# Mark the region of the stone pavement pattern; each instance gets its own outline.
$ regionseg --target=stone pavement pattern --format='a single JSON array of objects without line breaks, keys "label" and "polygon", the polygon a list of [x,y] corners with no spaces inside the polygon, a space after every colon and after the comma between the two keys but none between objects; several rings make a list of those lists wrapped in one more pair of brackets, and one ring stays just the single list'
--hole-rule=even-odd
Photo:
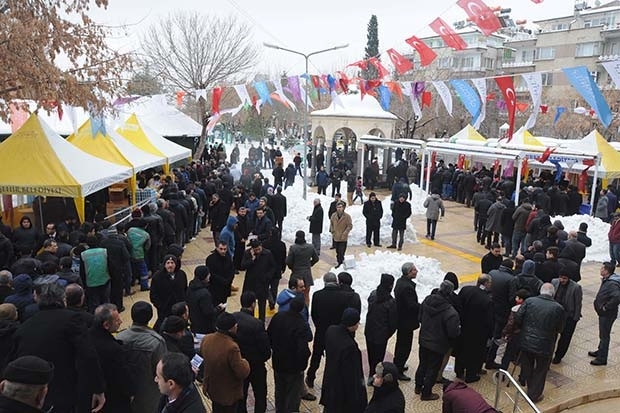
[{"label": "stone pavement pattern", "polygon": [[[620,377],[620,343],[616,333],[620,323],[616,323],[612,335],[607,367],[592,367],[587,352],[596,349],[598,344],[598,322],[592,304],[600,283],[599,274],[600,263],[586,263],[582,266],[583,308],[583,317],[578,324],[568,352],[560,365],[552,365],[547,378],[543,401],[537,406],[544,411],[579,394],[609,386],[614,386]],[[434,258],[440,261],[442,270],[456,272],[462,285],[474,282],[480,273],[480,259],[487,251],[475,241],[473,229],[473,209],[453,202],[446,202],[446,217],[438,223],[436,239],[432,241],[425,239],[426,221],[424,215],[414,215],[411,219],[417,231],[419,242],[415,244],[405,244],[402,253]],[[182,262],[189,279],[193,278],[193,271],[196,265],[203,264],[205,257],[213,250],[213,241],[209,230],[202,230],[194,242],[187,245]],[[413,380],[409,382],[399,382],[407,403],[407,412],[441,413],[441,401],[421,401],[415,393]],[[320,261],[313,268],[313,275],[316,280],[336,264],[335,251],[324,245],[321,251]],[[491,371],[478,382],[469,385],[479,392],[493,405],[496,388]],[[126,311],[122,313],[123,329],[131,325],[130,310],[132,303],[138,300],[148,300],[148,293],[138,293],[125,299]],[[502,387],[500,408],[505,412],[512,411],[512,404],[508,405],[515,392],[513,388]],[[418,333],[414,337],[413,349],[408,362],[409,368],[408,375],[413,376],[418,364],[417,345]],[[273,376],[269,362],[268,372],[268,411],[274,411],[274,395]],[[317,402],[302,401],[301,412],[321,412],[322,408]],[[365,370],[367,363],[362,325],[355,334],[358,343],[363,352],[363,362]],[[239,293],[229,298],[227,311],[233,312],[239,309]],[[319,397],[324,359],[317,375],[314,392]],[[348,247],[347,255],[370,251],[366,246]],[[450,379],[455,377],[452,368],[455,359],[451,358],[444,376]],[[391,360],[395,342],[395,335],[389,342],[386,360]],[[243,272],[235,277],[234,285],[241,287],[243,283]],[[279,288],[285,288],[290,271],[286,270]],[[525,413],[531,409],[522,401],[519,406]],[[389,194],[385,191],[377,191],[380,200]],[[591,410],[582,408],[581,412],[601,410],[595,407]],[[441,386],[437,385],[433,391],[441,393]],[[307,222],[300,228],[307,232]],[[620,411],[620,400],[616,410]],[[369,399],[372,394],[369,387]],[[207,403],[209,412],[211,403]]]}]

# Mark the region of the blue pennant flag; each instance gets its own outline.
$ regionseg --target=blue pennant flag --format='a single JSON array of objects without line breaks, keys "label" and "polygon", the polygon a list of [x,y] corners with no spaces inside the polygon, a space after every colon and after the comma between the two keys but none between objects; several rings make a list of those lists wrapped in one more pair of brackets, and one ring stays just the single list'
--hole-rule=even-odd
[{"label": "blue pennant flag", "polygon": [[471,124],[475,124],[477,119],[481,113],[481,103],[479,95],[470,84],[464,80],[458,79],[450,80],[451,85],[455,90],[461,101],[472,117],[472,121]]},{"label": "blue pennant flag", "polygon": [[92,137],[95,138],[99,132],[103,136],[107,135],[105,124],[105,118],[102,116],[91,113],[90,115],[91,131]]},{"label": "blue pennant flag", "polygon": [[559,161],[557,160],[555,160],[549,159],[549,162],[553,164],[556,168],[555,182],[558,183],[562,180],[563,172],[562,168]]},{"label": "blue pennant flag", "polygon": [[330,74],[327,75],[327,80],[330,93],[335,90],[336,90],[336,79]]},{"label": "blue pennant flag", "polygon": [[270,93],[266,84],[264,81],[258,81],[253,83],[253,85],[259,96],[262,99],[263,103],[267,102],[271,105],[273,105],[273,103],[270,96]]},{"label": "blue pennant flag", "polygon": [[556,112],[553,123],[555,125],[558,121],[561,116],[567,109],[566,107],[559,106],[556,108]]},{"label": "blue pennant flag", "polygon": [[391,93],[388,87],[384,85],[380,85],[378,88],[380,100],[381,107],[386,111],[388,111],[390,106],[391,100]]},{"label": "blue pennant flag", "polygon": [[608,104],[602,95],[596,83],[590,73],[587,67],[583,66],[577,66],[579,67],[566,68],[562,69],[564,73],[572,85],[577,91],[595,111],[605,128],[609,127],[613,117]]}]

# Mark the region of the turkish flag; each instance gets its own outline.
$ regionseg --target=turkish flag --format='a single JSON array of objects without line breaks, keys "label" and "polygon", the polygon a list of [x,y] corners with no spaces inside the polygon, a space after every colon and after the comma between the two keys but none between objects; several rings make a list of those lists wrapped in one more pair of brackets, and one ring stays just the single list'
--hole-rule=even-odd
[{"label": "turkish flag", "polygon": [[216,87],[213,89],[212,96],[212,108],[211,110],[213,114],[221,113],[220,112],[220,102],[222,94],[222,93],[224,89],[223,87]]},{"label": "turkish flag", "polygon": [[501,24],[498,18],[492,10],[481,0],[459,0],[457,3],[467,14],[470,20],[487,36],[500,29],[501,28]]},{"label": "turkish flag", "polygon": [[543,0],[530,0],[534,3],[539,4],[543,2]]},{"label": "turkish flag", "polygon": [[403,74],[414,68],[413,64],[410,61],[400,54],[399,54],[395,49],[391,48],[386,51],[396,70],[399,74]]},{"label": "turkish flag", "polygon": [[354,66],[358,67],[363,70],[367,70],[367,61],[365,60],[359,60],[361,61],[357,61],[348,65],[347,66],[347,67]]},{"label": "turkish flag", "polygon": [[380,60],[376,57],[368,58],[368,62],[377,68],[379,75],[379,79],[383,78],[389,75],[389,71],[381,64]]},{"label": "turkish flag", "polygon": [[439,35],[443,39],[447,46],[451,47],[456,50],[463,50],[467,48],[467,44],[447,23],[440,18],[436,18],[433,22],[430,23],[429,27]]},{"label": "turkish flag", "polygon": [[424,91],[422,94],[421,102],[422,104],[422,108],[425,106],[431,107],[431,102],[432,96],[430,91]]},{"label": "turkish flag", "polygon": [[509,127],[507,135],[507,142],[509,142],[512,138],[514,130],[514,125],[516,105],[516,95],[514,90],[513,77],[511,76],[504,76],[495,78],[497,84],[501,91],[504,98],[508,114]]},{"label": "turkish flag", "polygon": [[437,56],[437,54],[421,40],[417,36],[413,36],[405,40],[405,42],[412,46],[416,50],[420,56],[421,64],[422,66],[426,66],[431,64]]}]

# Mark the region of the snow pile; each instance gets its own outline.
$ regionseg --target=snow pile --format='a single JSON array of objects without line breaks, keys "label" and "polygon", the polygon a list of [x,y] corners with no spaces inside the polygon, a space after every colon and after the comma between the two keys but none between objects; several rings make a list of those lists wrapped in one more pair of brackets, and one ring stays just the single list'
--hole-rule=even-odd
[{"label": "snow pile", "polygon": [[607,235],[610,228],[610,224],[603,221],[599,218],[592,217],[588,215],[573,215],[563,217],[559,216],[550,218],[552,223],[556,220],[560,220],[564,226],[566,232],[578,230],[580,223],[585,222],[588,226],[587,234],[592,240],[592,245],[586,249],[586,256],[583,262],[592,262],[590,261],[601,262],[610,260],[609,251],[609,245]]},{"label": "snow pile", "polygon": [[426,209],[423,205],[425,200],[426,200],[427,196],[426,192],[422,189],[416,184],[411,184],[410,186],[412,193],[412,199],[410,202],[412,205],[412,215],[423,215],[426,213]]},{"label": "snow pile", "polygon": [[[361,322],[364,323],[366,318],[368,303],[367,299],[370,294],[379,284],[382,272],[392,274],[396,279],[402,275],[401,268],[405,262],[413,262],[418,270],[418,274],[415,281],[417,285],[416,290],[420,303],[434,288],[438,288],[446,273],[441,269],[439,260],[431,258],[378,250],[371,254],[361,253],[356,259],[356,268],[345,270],[342,266],[337,269],[332,268],[330,271],[336,274],[345,271],[352,275],[353,281],[352,287],[361,296],[362,306]],[[313,292],[323,288],[323,282],[321,278],[316,280],[312,288]]]},{"label": "snow pile", "polygon": [[[295,238],[295,232],[300,229],[308,233],[309,229],[309,222],[306,218],[311,215],[314,207],[313,202],[316,198],[320,199],[324,212],[323,231],[321,235],[322,245],[331,245],[331,235],[329,228],[328,210],[333,198],[311,192],[307,192],[307,200],[303,200],[302,196],[303,186],[302,179],[298,177],[295,182],[294,186],[288,188],[282,192],[287,199],[287,215],[284,220],[283,225],[282,240],[289,243],[293,243]],[[353,228],[349,235],[348,245],[365,245],[366,221],[362,213],[363,206],[358,204],[347,206],[345,210],[351,216]],[[386,246],[391,244],[392,220],[390,205],[390,198],[386,197],[382,202],[383,216],[380,229],[380,240],[382,245]],[[409,220],[405,232],[405,243],[417,243],[416,230]],[[311,237],[309,235],[305,238],[310,241]]]}]

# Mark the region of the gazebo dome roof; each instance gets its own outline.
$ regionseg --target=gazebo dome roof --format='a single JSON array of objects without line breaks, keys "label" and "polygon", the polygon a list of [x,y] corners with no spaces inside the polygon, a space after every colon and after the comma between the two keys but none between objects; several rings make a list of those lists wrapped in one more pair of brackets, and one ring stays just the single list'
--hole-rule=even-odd
[{"label": "gazebo dome roof", "polygon": [[332,100],[330,106],[325,109],[313,111],[309,115],[320,117],[339,117],[362,118],[389,119],[399,119],[395,115],[383,109],[377,99],[370,95],[365,95],[362,99],[360,94],[338,94],[340,102]]}]

